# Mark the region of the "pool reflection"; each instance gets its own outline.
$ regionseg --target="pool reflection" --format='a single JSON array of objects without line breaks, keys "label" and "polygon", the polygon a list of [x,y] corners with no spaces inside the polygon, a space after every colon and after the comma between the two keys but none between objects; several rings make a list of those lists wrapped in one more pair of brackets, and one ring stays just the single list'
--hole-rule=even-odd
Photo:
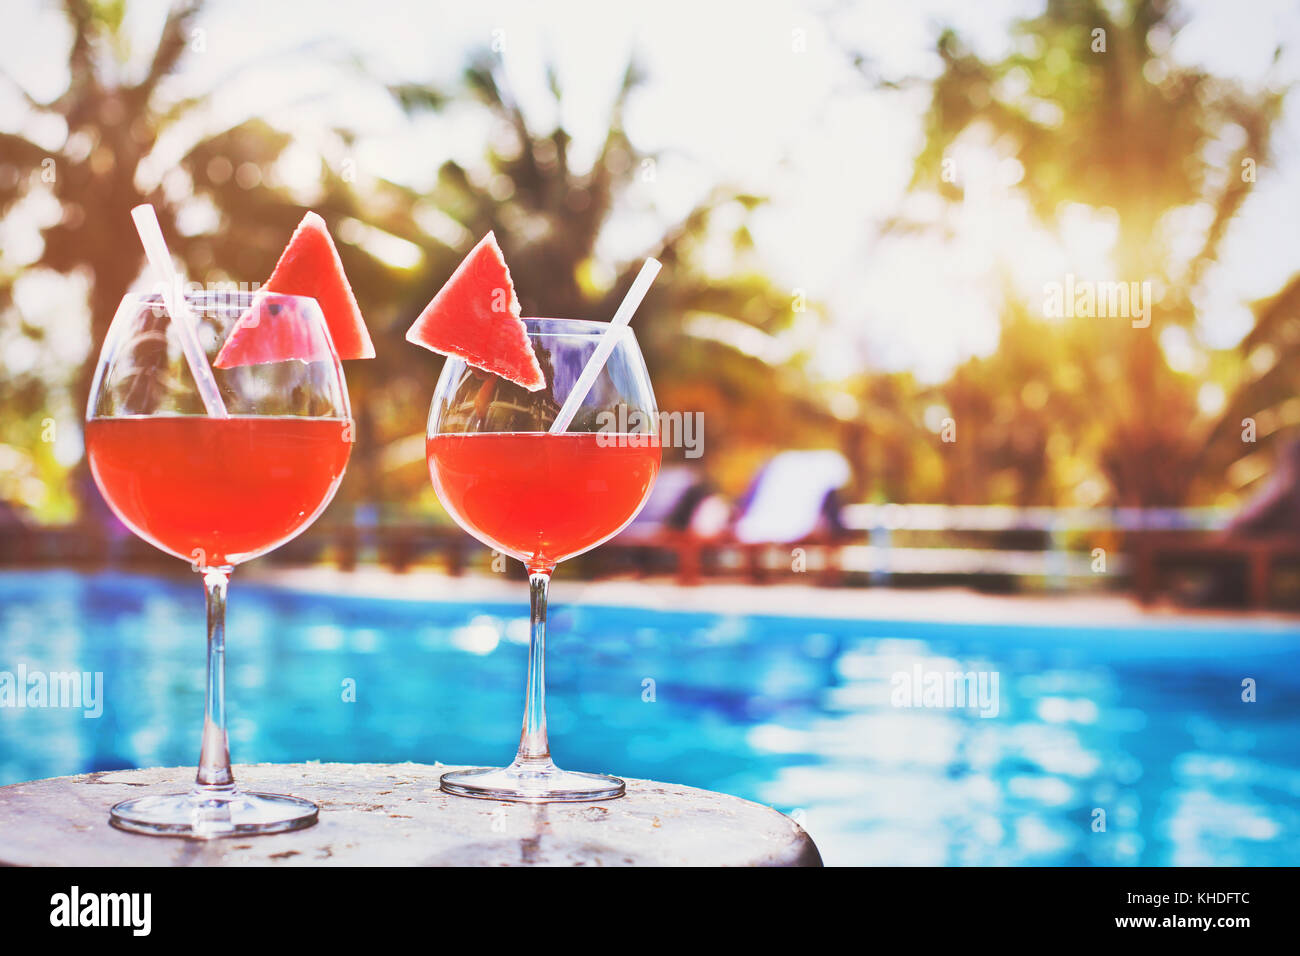
[{"label": "pool reflection", "polygon": [[[553,749],[566,767],[666,780],[735,793],[791,812],[810,830],[829,864],[1292,864],[1300,855],[1300,751],[1290,724],[1300,702],[1300,631],[1284,625],[1103,630],[837,621],[676,613],[566,605],[559,587],[551,616],[550,721]],[[231,745],[237,762],[319,760],[484,763],[509,759],[501,748],[517,734],[527,631],[524,606],[369,601],[279,592],[236,581],[229,608]],[[103,717],[85,720],[77,710],[0,707],[0,783],[95,769],[193,763],[202,711],[202,596],[195,580],[56,573],[0,574],[0,669],[102,671],[106,687]],[[1258,702],[1242,702],[1242,680],[1258,681]],[[996,699],[978,700],[978,676]],[[950,707],[963,685],[970,696]]]}]

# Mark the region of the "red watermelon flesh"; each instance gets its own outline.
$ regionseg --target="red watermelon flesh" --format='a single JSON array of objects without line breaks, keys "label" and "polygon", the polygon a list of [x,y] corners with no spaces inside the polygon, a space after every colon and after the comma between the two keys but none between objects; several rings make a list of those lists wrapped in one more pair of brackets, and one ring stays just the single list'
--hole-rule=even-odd
[{"label": "red watermelon flesh", "polygon": [[461,358],[468,364],[506,379],[534,392],[545,387],[545,380],[520,315],[520,307],[507,266],[493,233],[489,232],[473,249],[418,317],[406,334],[408,341],[442,354]]},{"label": "red watermelon flesh", "polygon": [[[357,303],[345,275],[339,255],[323,219],[314,212],[307,212],[261,291],[311,297],[318,301],[339,359],[374,358],[375,351]],[[283,313],[274,317],[277,321],[267,322],[267,310],[255,306],[236,323],[214,362],[220,368],[294,359],[310,361],[323,357],[317,352],[319,336],[310,333],[302,320]],[[295,335],[294,324],[300,327]]]},{"label": "red watermelon flesh", "polygon": [[214,362],[215,367],[220,368],[296,360],[304,362],[333,360],[319,320],[314,322],[300,313],[299,300],[258,294],[250,308],[240,317]]}]

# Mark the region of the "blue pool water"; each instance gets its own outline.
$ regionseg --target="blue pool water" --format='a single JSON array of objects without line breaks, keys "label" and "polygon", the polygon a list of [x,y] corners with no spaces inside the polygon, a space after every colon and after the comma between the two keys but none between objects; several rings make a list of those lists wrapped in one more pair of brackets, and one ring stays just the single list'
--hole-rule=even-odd
[{"label": "blue pool water", "polygon": [[[549,713],[553,750],[562,766],[678,782],[742,795],[796,815],[832,864],[1294,864],[1300,861],[1300,628],[1289,625],[1211,623],[1137,629],[958,625],[740,616],[567,606],[563,597],[578,586],[558,581],[552,598]],[[432,604],[298,594],[235,581],[228,624],[230,721],[235,761],[505,762],[517,741],[526,641],[525,604]],[[103,716],[87,720],[79,710],[0,707],[0,784],[96,769],[191,764],[196,756],[202,706],[203,608],[198,580],[43,572],[0,574],[0,670],[103,672]],[[981,671],[999,676],[998,715],[982,719],[973,709],[895,707],[893,675]],[[1257,702],[1242,702],[1242,680],[1255,680]],[[345,681],[355,681],[355,702],[344,702]]]}]

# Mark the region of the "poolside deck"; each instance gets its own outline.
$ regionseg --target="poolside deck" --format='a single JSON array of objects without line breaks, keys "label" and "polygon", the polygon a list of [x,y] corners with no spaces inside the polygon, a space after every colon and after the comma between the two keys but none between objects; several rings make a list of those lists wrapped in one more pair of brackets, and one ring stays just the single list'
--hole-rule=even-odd
[{"label": "poolside deck", "polygon": [[[552,588],[552,599],[558,602],[731,614],[754,614],[858,620],[893,620],[1035,625],[1081,624],[1119,627],[1184,621],[1201,623],[1266,622],[1300,624],[1300,613],[1271,610],[1190,609],[1170,604],[1144,605],[1130,595],[1101,592],[1002,595],[983,593],[963,588],[831,588],[789,583],[714,583],[693,587],[679,587],[670,577],[589,581],[557,580]],[[251,568],[240,574],[246,579],[310,592],[401,600],[511,602],[527,605],[526,585],[499,574],[453,576],[420,569],[398,574],[370,565],[346,572],[323,566],[306,568]]]}]

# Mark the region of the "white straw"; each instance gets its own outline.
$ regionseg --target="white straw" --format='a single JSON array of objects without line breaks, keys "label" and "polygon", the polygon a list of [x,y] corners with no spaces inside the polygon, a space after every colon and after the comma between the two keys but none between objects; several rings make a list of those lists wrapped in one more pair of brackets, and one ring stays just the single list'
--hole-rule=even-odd
[{"label": "white straw", "polygon": [[173,265],[154,209],[151,204],[142,204],[132,209],[132,215],[149,261],[162,285],[162,297],[179,335],[184,354],[209,417],[225,419],[229,416],[220,395],[218,386],[198,337],[197,321],[186,304],[179,275]]},{"label": "white straw", "polygon": [[563,433],[569,426],[617,343],[622,329],[626,328],[661,268],[661,263],[653,258],[647,258],[606,330],[602,335],[594,352],[583,369],[549,430],[550,435]]}]

